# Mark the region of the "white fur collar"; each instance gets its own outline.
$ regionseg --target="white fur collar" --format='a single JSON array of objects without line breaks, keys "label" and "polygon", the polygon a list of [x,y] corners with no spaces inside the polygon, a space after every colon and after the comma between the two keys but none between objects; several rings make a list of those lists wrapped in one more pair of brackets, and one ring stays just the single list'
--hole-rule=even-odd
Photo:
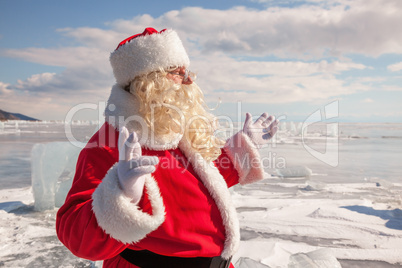
[{"label": "white fur collar", "polygon": [[239,223],[234,205],[232,203],[232,199],[225,180],[213,162],[208,162],[198,153],[191,149],[191,145],[185,138],[180,141],[179,147],[183,152],[192,165],[192,166],[209,192],[218,207],[224,224],[226,237],[223,251],[221,255],[224,259],[229,259],[237,251],[240,240]]},{"label": "white fur collar", "polygon": [[157,136],[153,134],[152,130],[146,124],[144,119],[138,113],[139,105],[137,98],[116,84],[112,89],[104,114],[106,122],[107,122],[117,129],[119,129],[124,126],[128,129],[130,133],[134,131],[136,132],[139,138],[139,143],[146,148],[154,150],[167,150],[176,148],[183,135],[176,133],[172,133]]},{"label": "white fur collar", "polygon": [[[146,235],[155,230],[162,224],[165,218],[165,209],[158,185],[154,178],[150,175],[146,175],[146,180],[145,187],[151,203],[153,214],[150,215],[144,212],[128,198],[124,195],[118,183],[117,164],[115,164],[108,172],[100,185],[98,186],[93,195],[93,209],[99,224],[105,232],[111,235],[112,237],[125,243],[135,243],[143,239]],[[231,197],[226,182],[213,162],[208,162],[203,159],[199,153],[193,151],[190,144],[183,138],[179,146],[189,161],[202,182],[214,200],[220,212],[225,230],[225,239],[224,248],[221,254],[223,258],[228,259],[234,255],[238,248],[240,240],[239,223],[235,208],[232,203]]]},{"label": "white fur collar", "polygon": [[232,203],[231,197],[226,182],[213,162],[208,162],[198,153],[193,150],[190,143],[180,135],[174,134],[157,137],[153,140],[149,139],[151,132],[147,127],[142,128],[141,123],[143,120],[138,114],[138,104],[135,97],[118,86],[114,86],[111,93],[105,113],[106,121],[119,130],[122,126],[126,126],[130,132],[135,130],[138,135],[141,145],[150,149],[157,150],[167,150],[179,147],[186,156],[192,165],[195,171],[215,201],[217,205],[221,215],[225,229],[226,236],[224,248],[221,256],[226,259],[230,258],[237,250],[240,241],[239,224],[235,208]]}]

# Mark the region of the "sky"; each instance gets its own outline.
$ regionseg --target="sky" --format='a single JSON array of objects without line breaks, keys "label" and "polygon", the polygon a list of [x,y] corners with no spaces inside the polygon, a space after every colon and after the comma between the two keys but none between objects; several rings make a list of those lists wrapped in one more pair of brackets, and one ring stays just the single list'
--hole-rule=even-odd
[{"label": "sky", "polygon": [[34,0],[0,0],[0,109],[10,112],[19,113],[43,120],[96,120],[102,116],[104,104],[115,81],[108,57],[120,41],[149,27],[157,29],[172,28],[178,33],[191,60],[190,70],[197,74],[197,83],[203,91],[208,105],[216,110],[212,112],[223,117],[227,116],[236,121],[243,119],[246,111],[256,116],[265,111],[283,120],[303,122],[320,110],[323,122],[329,118],[324,108],[336,103],[337,109],[331,119],[341,122],[402,122],[402,30],[402,0],[313,0],[309,1],[293,0],[276,1],[272,0],[164,1]]}]

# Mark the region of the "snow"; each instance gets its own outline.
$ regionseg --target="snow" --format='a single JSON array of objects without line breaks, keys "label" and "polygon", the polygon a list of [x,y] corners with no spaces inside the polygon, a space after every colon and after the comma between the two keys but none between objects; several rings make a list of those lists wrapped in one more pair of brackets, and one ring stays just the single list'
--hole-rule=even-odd
[{"label": "snow", "polygon": [[[401,137],[401,125],[360,125],[357,132],[339,125],[340,145],[340,165],[334,168],[321,163],[306,152],[301,145],[300,135],[289,134],[289,128],[281,127],[276,147],[261,149],[262,157],[269,155],[271,163],[279,163],[282,158],[286,160],[286,167],[268,166],[266,172],[273,175],[275,170],[280,170],[288,176],[269,176],[263,181],[250,185],[232,187],[231,192],[240,223],[241,241],[239,249],[233,259],[236,268],[335,267],[356,267],[375,268],[402,267],[402,183],[400,173],[400,150],[401,138],[380,138],[384,136]],[[101,262],[96,263],[73,256],[58,240],[55,229],[55,220],[58,203],[64,199],[78,150],[58,142],[65,141],[64,126],[61,122],[7,123],[0,125],[0,142],[0,187],[0,266],[9,267],[101,267]],[[80,122],[73,125],[80,131],[75,134],[77,141],[93,133],[95,124]],[[308,133],[312,146],[319,146],[323,136],[316,133]],[[357,136],[368,137],[364,139],[350,139],[352,131]],[[40,200],[44,195],[50,196],[49,200]],[[29,167],[31,153],[34,159]],[[35,184],[30,185],[31,174]],[[300,126],[294,125],[295,132]]]},{"label": "snow", "polygon": [[[298,190],[294,192],[295,182],[287,186],[283,183],[262,185],[267,191],[256,191],[254,186],[249,189],[236,189],[233,195],[241,225],[242,244],[235,260],[246,257],[258,261],[270,267],[338,267],[336,263],[344,260],[365,261],[379,261],[396,265],[402,265],[402,219],[401,202],[402,184],[396,184],[392,190],[380,189],[373,182],[359,184],[338,184],[326,185],[319,191],[306,191],[303,183],[298,184]],[[386,198],[382,201],[377,196],[381,194],[391,194],[395,197],[400,197],[392,200]],[[277,190],[269,191],[270,186],[276,186],[270,188]],[[316,251],[321,249],[326,249],[326,251]],[[304,262],[312,264],[307,266]]]},{"label": "snow", "polygon": [[324,267],[333,268],[341,268],[340,264],[330,251],[326,249],[320,249],[315,251],[307,253],[298,253],[290,256],[290,259],[288,267],[291,268],[320,268]]},{"label": "snow", "polygon": [[[256,187],[235,187],[232,194],[240,222],[241,232],[241,242],[239,250],[233,259],[233,263],[238,263],[237,268],[246,267],[265,267],[259,264],[274,268],[291,267],[330,267],[350,261],[355,261],[361,264],[373,262],[383,263],[397,267],[402,264],[402,215],[400,199],[377,198],[382,194],[391,194],[401,197],[402,185],[397,183],[392,190],[381,189],[372,182],[344,185],[343,184],[326,186],[320,191],[304,191],[305,183],[262,182]],[[38,212],[34,211],[32,188],[0,190],[0,213],[2,220],[0,224],[1,241],[0,245],[0,263],[10,264],[14,267],[25,267],[30,263],[40,263],[39,259],[57,263],[62,267],[69,267],[79,264],[96,265],[88,261],[76,258],[64,248],[57,239],[54,227],[56,209]],[[25,254],[23,258],[16,257],[16,252]],[[310,266],[303,266],[304,261],[312,264]],[[55,260],[63,255],[63,262]],[[50,261],[48,254],[54,255]]]},{"label": "snow", "polygon": [[277,169],[275,173],[278,177],[287,178],[307,177],[309,177],[312,175],[312,171],[308,167],[302,166],[293,166],[295,167],[290,167],[279,169]]},{"label": "snow", "polygon": [[12,267],[88,267],[98,265],[99,268],[102,265],[93,263],[89,261],[80,259],[74,256],[58,241],[55,229],[55,218],[57,210],[53,209],[39,212],[34,210],[32,188],[28,187],[20,189],[12,189],[0,190],[0,258],[0,266]]}]

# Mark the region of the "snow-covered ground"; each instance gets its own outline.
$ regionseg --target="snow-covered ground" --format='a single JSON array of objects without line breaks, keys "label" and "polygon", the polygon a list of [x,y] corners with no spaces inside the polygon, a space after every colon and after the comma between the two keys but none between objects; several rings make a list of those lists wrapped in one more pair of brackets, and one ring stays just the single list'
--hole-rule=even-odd
[{"label": "snow-covered ground", "polygon": [[[237,209],[241,230],[241,247],[232,260],[238,268],[251,267],[308,267],[377,267],[402,267],[402,181],[399,150],[402,143],[402,124],[392,124],[374,125],[370,124],[350,125],[339,126],[339,138],[332,132],[326,136],[317,129],[303,139],[297,133],[297,124],[280,130],[275,144],[261,150],[261,155],[265,160],[266,172],[277,176],[267,175],[267,179],[252,185],[232,187],[232,196]],[[1,126],[0,149],[0,267],[101,267],[101,262],[95,263],[75,257],[58,241],[55,230],[55,216],[58,208],[36,211],[33,189],[31,185],[31,152],[35,144],[66,141],[64,125],[60,122],[24,123],[18,124],[6,123]],[[323,145],[338,142],[338,164],[332,167],[305,150],[307,146],[324,155]],[[81,122],[73,127],[75,140],[86,140],[95,130],[96,124]]]},{"label": "snow-covered ground", "polygon": [[[402,216],[401,203],[402,185],[398,184],[389,189],[382,187],[370,182],[358,184],[331,184],[318,191],[310,190],[303,181],[276,182],[272,179],[254,185],[243,187],[235,187],[232,193],[239,217],[241,229],[241,246],[233,261],[235,263],[246,257],[271,267],[288,267],[291,256],[298,253],[309,253],[321,249],[328,249],[325,254],[336,258],[343,267],[402,267]],[[0,266],[11,267],[87,267],[102,264],[76,258],[57,240],[54,224],[57,209],[38,212],[34,211],[32,190],[29,186],[21,189],[10,189],[0,190],[0,232],[1,236],[0,251]]]},{"label": "snow-covered ground", "polygon": [[[242,244],[236,257],[248,257],[273,267],[288,267],[290,255],[302,252],[306,253],[324,248],[341,263],[343,267],[349,267],[353,263],[359,263],[361,267],[399,267],[402,263],[402,205],[401,201],[402,185],[396,185],[391,189],[379,188],[375,183],[349,184],[335,184],[327,185],[318,191],[312,190],[302,183],[276,183],[262,182],[259,186],[255,185],[234,192],[233,197],[237,207],[241,224]],[[394,266],[385,266],[385,263],[394,264]]]}]

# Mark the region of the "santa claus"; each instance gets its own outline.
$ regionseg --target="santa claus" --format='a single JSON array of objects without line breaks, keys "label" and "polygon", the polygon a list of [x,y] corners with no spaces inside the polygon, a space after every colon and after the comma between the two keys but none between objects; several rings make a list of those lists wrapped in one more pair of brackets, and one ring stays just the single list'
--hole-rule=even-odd
[{"label": "santa claus", "polygon": [[103,267],[233,267],[230,261],[238,247],[240,238],[238,221],[228,188],[239,183],[246,184],[262,180],[264,172],[257,147],[266,143],[276,133],[278,121],[264,112],[254,123],[247,112],[244,128],[225,142],[213,136],[217,125],[215,117],[207,112],[202,93],[188,69],[189,58],[176,32],[172,30],[163,30],[159,32],[152,28],[147,28],[143,33],[132,36],[121,42],[115,51],[111,53],[110,59],[117,84],[112,88],[105,114],[106,122],[92,138],[81,152],[78,160],[73,184],[64,204],[58,212],[56,226],[59,239],[74,255],[91,260],[104,260]]}]

